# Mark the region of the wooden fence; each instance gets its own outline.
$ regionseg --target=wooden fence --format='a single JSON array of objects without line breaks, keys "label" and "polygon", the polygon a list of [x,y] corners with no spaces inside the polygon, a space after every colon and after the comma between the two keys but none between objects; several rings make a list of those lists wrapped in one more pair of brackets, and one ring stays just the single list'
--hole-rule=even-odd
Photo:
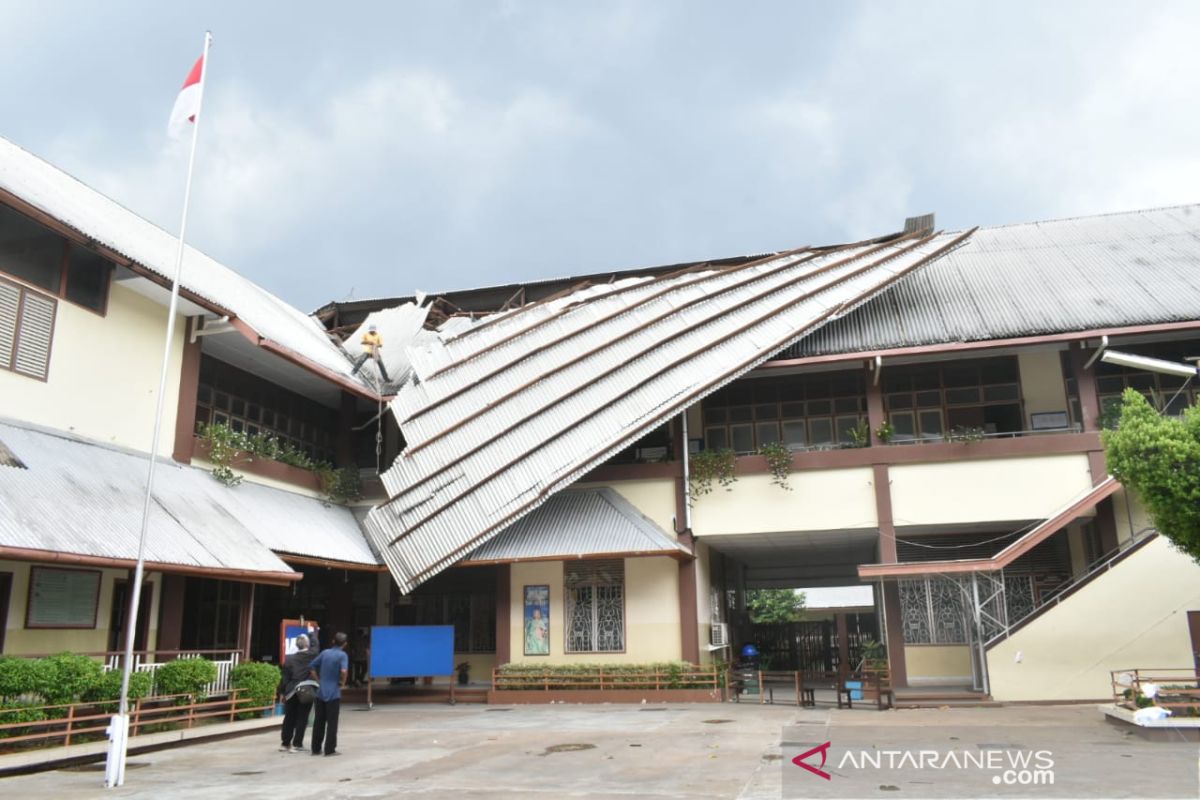
[{"label": "wooden fence", "polygon": [[[1200,716],[1200,669],[1172,668],[1138,668],[1110,671],[1111,682],[1115,704],[1137,710],[1136,698],[1143,694],[1146,684],[1154,684],[1157,688],[1154,705],[1171,710],[1174,716]],[[1125,696],[1126,691],[1130,691],[1130,697]]]},{"label": "wooden fence", "polygon": [[[78,703],[64,705],[27,707],[51,718],[0,724],[0,749],[9,749],[12,744],[31,743],[71,745],[73,739],[89,737],[93,740],[103,737],[113,715],[114,701]],[[274,714],[275,704],[260,706],[248,705],[252,701],[238,699],[241,689],[232,689],[226,698],[196,702],[188,695],[161,696],[138,699],[130,709],[130,736],[136,736],[149,726],[171,726],[189,728],[207,720],[234,721],[239,714],[270,712]],[[23,731],[16,735],[6,735],[12,731]],[[0,720],[7,716],[0,712]]]}]

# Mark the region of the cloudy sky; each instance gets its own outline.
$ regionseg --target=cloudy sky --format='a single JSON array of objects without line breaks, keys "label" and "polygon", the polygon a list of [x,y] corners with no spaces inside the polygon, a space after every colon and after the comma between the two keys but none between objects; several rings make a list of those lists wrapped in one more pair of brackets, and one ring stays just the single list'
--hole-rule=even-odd
[{"label": "cloudy sky", "polygon": [[90,3],[7,0],[0,5],[0,133],[170,230],[177,231],[187,148],[164,137],[170,105],[209,28],[215,37],[188,241],[307,311],[331,299],[377,297],[830,243],[897,230],[905,216],[932,211],[946,229],[1200,201],[1200,3],[898,3],[558,2],[220,3]]}]

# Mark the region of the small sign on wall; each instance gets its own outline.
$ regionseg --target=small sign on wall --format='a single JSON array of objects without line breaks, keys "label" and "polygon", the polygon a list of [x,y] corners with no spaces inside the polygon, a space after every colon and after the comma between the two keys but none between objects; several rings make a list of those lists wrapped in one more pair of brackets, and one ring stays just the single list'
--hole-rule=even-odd
[{"label": "small sign on wall", "polygon": [[1069,428],[1069,420],[1067,411],[1056,411],[1054,412],[1041,412],[1031,414],[1031,423],[1033,431],[1046,430],[1059,430]]},{"label": "small sign on wall", "polygon": [[550,655],[549,603],[550,597],[550,585],[525,585],[524,590],[524,655]]},{"label": "small sign on wall", "polygon": [[26,612],[26,628],[69,628],[92,629],[96,627],[101,574],[100,570],[84,570],[38,567],[31,567],[28,601]]}]

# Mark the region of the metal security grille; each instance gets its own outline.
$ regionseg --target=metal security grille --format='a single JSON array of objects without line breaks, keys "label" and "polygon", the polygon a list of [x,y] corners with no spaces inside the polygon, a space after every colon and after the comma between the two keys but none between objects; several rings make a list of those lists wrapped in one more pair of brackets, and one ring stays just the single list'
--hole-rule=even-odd
[{"label": "metal security grille", "polygon": [[565,564],[564,573],[566,604],[566,652],[618,652],[624,650],[624,563],[620,560],[603,560]]}]

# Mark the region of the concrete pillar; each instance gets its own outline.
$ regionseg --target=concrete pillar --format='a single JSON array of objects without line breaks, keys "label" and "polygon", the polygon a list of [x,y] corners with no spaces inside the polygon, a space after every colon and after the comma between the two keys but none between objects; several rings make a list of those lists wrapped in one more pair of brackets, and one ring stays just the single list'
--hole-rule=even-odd
[{"label": "concrete pillar", "polygon": [[[883,586],[883,605],[890,673],[894,687],[904,688],[908,687],[898,584],[894,581],[884,581]],[[873,468],[877,517],[879,528],[879,558],[881,563],[897,563],[898,559],[892,510],[888,465],[876,464]]]},{"label": "concrete pillar", "polygon": [[[678,572],[678,583],[681,637],[681,659],[693,664],[698,664],[700,655],[699,648],[697,582],[696,570],[698,565],[694,558],[684,558],[679,561]],[[691,546],[691,535],[680,538],[687,539],[686,545]]]}]

